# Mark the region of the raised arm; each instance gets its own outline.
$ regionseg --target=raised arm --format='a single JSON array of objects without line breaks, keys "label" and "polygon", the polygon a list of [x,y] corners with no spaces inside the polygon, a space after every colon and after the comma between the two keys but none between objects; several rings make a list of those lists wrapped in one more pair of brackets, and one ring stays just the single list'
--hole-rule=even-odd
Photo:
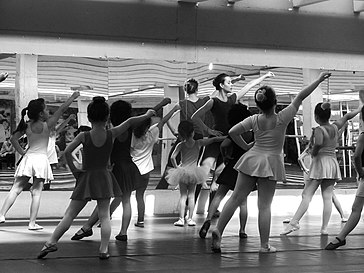
[{"label": "raised arm", "polygon": [[151,116],[155,115],[155,111],[151,109],[149,109],[144,115],[136,116],[137,117],[132,117],[128,119],[119,125],[110,129],[114,138],[118,136],[127,131],[130,127],[134,126],[139,123],[143,121],[148,118],[153,117]]},{"label": "raised arm", "polygon": [[237,101],[238,101],[253,87],[261,83],[264,79],[272,77],[274,77],[274,74],[271,72],[269,72],[264,75],[258,78],[251,81],[247,84],[239,91],[237,93]]},{"label": "raised arm", "polygon": [[307,97],[317,88],[320,83],[331,76],[331,73],[326,72],[322,72],[317,79],[298,93],[291,104],[293,105],[298,109],[300,105],[301,105],[303,100]]},{"label": "raised arm", "polygon": [[48,119],[47,123],[49,128],[53,128],[56,124],[61,115],[64,113],[74,100],[78,98],[80,96],[80,92],[79,91],[75,91],[68,99],[65,103],[62,104],[52,116]]},{"label": "raised arm", "polygon": [[179,104],[176,104],[163,118],[159,121],[157,127],[158,125],[159,131],[161,131],[163,126],[164,126],[165,122],[166,124],[174,114],[175,112],[180,110],[180,108]]},{"label": "raised arm", "polygon": [[338,127],[339,131],[347,122],[349,120],[353,118],[358,114],[361,112],[362,108],[363,107],[359,107],[359,108],[351,112],[345,114],[343,117],[333,123]]},{"label": "raised arm", "polygon": [[68,117],[64,121],[59,125],[55,127],[57,135],[59,133],[66,127],[70,120],[76,120],[75,116],[76,115],[72,114]]}]

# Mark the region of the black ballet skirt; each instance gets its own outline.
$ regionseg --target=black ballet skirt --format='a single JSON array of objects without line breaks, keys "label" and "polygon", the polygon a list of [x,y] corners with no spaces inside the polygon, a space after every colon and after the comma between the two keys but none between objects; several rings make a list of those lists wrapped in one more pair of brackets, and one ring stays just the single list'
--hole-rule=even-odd
[{"label": "black ballet skirt", "polygon": [[130,148],[131,142],[132,132],[130,129],[127,133],[128,135],[126,140],[121,142],[116,138],[114,142],[110,160],[113,167],[113,173],[121,190],[123,193],[132,192],[135,188],[137,183],[140,178],[140,174],[138,168],[132,160],[130,153]]},{"label": "black ballet skirt", "polygon": [[113,147],[111,131],[107,131],[107,137],[105,143],[100,147],[96,147],[91,140],[90,132],[85,132],[85,141],[83,144],[83,151],[84,155],[83,160],[83,168],[85,172],[80,174],[76,182],[75,188],[71,197],[72,200],[86,200],[86,201],[102,199],[121,196],[122,192],[113,173],[108,168],[109,158]]}]

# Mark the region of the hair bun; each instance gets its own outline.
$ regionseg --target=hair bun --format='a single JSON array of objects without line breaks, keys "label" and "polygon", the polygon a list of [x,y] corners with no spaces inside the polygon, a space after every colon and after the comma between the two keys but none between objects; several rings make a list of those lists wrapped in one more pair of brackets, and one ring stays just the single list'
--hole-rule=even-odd
[{"label": "hair bun", "polygon": [[266,90],[265,89],[261,89],[259,90],[258,90],[255,97],[258,102],[263,102],[266,98],[265,94]]},{"label": "hair bun", "polygon": [[95,96],[97,97],[93,97],[93,102],[98,103],[104,103],[106,101],[104,97],[100,96]]},{"label": "hair bun", "polygon": [[322,110],[325,110],[330,109],[331,106],[330,103],[326,102],[322,103],[321,106]]}]

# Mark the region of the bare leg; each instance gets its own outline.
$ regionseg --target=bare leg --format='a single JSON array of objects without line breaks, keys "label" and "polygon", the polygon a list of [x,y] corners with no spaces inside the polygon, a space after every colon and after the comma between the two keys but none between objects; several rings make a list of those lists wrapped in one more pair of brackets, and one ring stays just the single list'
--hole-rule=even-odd
[{"label": "bare leg", "polygon": [[70,227],[73,221],[84,207],[86,205],[87,201],[75,200],[71,200],[71,201],[66,211],[64,216],[61,221],[57,226],[50,238],[47,242],[48,245],[52,245],[57,243],[58,241],[63,235]]},{"label": "bare leg", "polygon": [[144,194],[149,182],[150,173],[146,173],[148,174],[145,174],[140,177],[141,181],[141,185],[139,189],[138,187],[136,190],[136,196],[138,215],[138,222],[144,222],[145,209]]},{"label": "bare leg", "polygon": [[40,179],[35,177],[33,179],[33,185],[30,190],[32,198],[30,209],[30,216],[29,227],[30,229],[34,228],[41,229],[43,228],[37,225],[36,224],[36,220],[38,213],[40,204],[42,189],[43,189],[44,179]]},{"label": "bare leg", "polygon": [[[344,240],[349,233],[356,227],[361,217],[362,210],[364,205],[364,197],[360,197],[356,196],[354,202],[352,206],[352,211],[349,217],[348,221],[343,228],[337,237],[341,240]],[[337,238],[336,240],[335,238],[334,243],[338,243],[338,242]]]},{"label": "bare leg", "polygon": [[145,208],[144,194],[146,189],[146,188],[143,187],[136,190],[137,209],[138,211],[138,222],[144,222]]},{"label": "bare leg", "polygon": [[245,230],[246,224],[247,222],[248,212],[246,199],[244,203],[244,200],[240,206],[240,210],[239,217],[240,223],[239,234],[240,238],[246,238],[247,236]]},{"label": "bare leg", "polygon": [[270,250],[269,241],[270,230],[271,218],[271,204],[275,193],[276,181],[272,181],[265,178],[259,178],[257,182],[258,190],[258,208],[259,212],[258,219],[259,233],[260,231],[261,248]]},{"label": "bare leg", "polygon": [[303,216],[306,212],[308,208],[313,196],[321,182],[316,180],[312,180],[306,183],[305,184],[304,189],[302,193],[302,199],[300,204],[295,214],[291,220],[291,223],[298,223]]},{"label": "bare leg", "polygon": [[232,195],[227,202],[224,207],[222,211],[218,222],[216,227],[212,233],[212,250],[215,252],[220,252],[221,237],[226,226],[228,222],[229,222],[235,211],[247,198],[247,197],[256,184],[256,178],[247,175],[239,172],[237,179],[235,188]]},{"label": "bare leg", "polygon": [[0,211],[0,218],[4,218],[4,222],[6,214],[11,207],[14,203],[19,194],[23,191],[24,188],[27,184],[30,178],[30,177],[23,176],[21,177],[16,177],[13,185],[4,202],[2,207]]},{"label": "bare leg", "polygon": [[179,207],[179,213],[180,219],[184,219],[184,217],[186,206],[186,201],[188,193],[187,185],[183,183],[179,183],[180,194]]},{"label": "bare leg", "polygon": [[213,215],[217,210],[221,202],[226,195],[229,190],[229,187],[225,185],[221,184],[218,188],[216,192],[215,196],[212,201],[209,207],[208,212],[206,219],[207,220],[211,220],[213,216]]},{"label": "bare leg", "polygon": [[189,212],[188,219],[192,219],[195,206],[195,202],[194,198],[196,187],[196,185],[194,184],[192,185],[187,185],[188,197],[188,208]]},{"label": "bare leg", "polygon": [[332,194],[332,201],[335,207],[339,213],[341,218],[342,222],[346,222],[347,220],[344,213],[341,205],[340,202],[335,193],[335,191],[333,191]]},{"label": "bare leg", "polygon": [[98,213],[101,224],[101,242],[99,250],[100,253],[107,253],[108,251],[108,246],[110,239],[111,231],[110,210],[110,198],[106,198],[108,199],[98,199],[97,201]]},{"label": "bare leg", "polygon": [[336,180],[328,180],[324,179],[321,183],[321,190],[323,201],[323,217],[322,221],[321,234],[325,235],[329,234],[327,232],[327,227],[331,216],[332,208],[332,194],[335,181]]},{"label": "bare leg", "polygon": [[124,193],[122,196],[123,213],[122,218],[122,223],[119,235],[127,235],[127,231],[130,224],[132,211],[131,206],[130,200],[131,192],[129,193]]}]

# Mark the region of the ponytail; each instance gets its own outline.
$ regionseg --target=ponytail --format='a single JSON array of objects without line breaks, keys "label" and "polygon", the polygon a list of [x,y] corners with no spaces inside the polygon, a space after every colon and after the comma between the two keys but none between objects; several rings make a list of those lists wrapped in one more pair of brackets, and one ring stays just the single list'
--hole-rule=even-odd
[{"label": "ponytail", "polygon": [[27,125],[24,118],[25,118],[26,112],[28,111],[28,107],[27,107],[23,109],[22,108],[21,115],[21,119],[16,129],[13,133],[13,134],[17,132],[24,132],[26,130],[27,126]]}]

